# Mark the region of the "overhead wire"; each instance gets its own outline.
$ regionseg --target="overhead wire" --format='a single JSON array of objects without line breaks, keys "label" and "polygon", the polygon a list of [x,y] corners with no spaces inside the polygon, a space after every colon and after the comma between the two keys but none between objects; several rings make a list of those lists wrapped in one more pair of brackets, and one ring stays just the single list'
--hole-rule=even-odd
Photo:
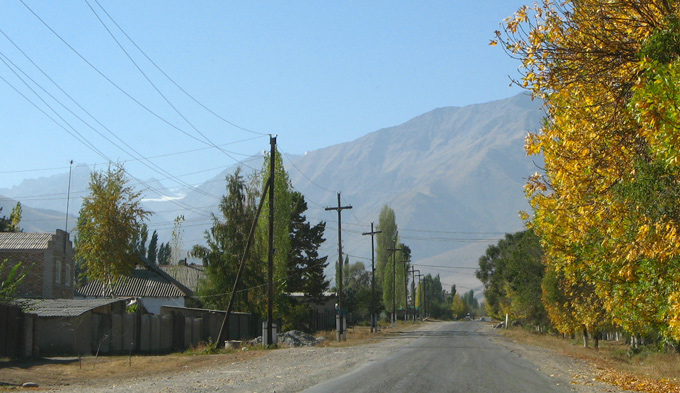
[{"label": "overhead wire", "polygon": [[118,46],[132,63],[139,72],[153,88],[174,111],[197,133],[202,137],[207,144],[215,148],[236,162],[239,161],[229,153],[219,147],[193,124],[167,97],[140,67],[138,63],[134,60],[100,17],[91,5],[88,0],[84,0],[94,15]]},{"label": "overhead wire", "polygon": [[261,136],[267,136],[270,134],[251,130],[234,123],[218,114],[198,100],[194,96],[189,93],[172,78],[151,58],[147,55],[125,31],[97,0],[95,2],[113,23],[149,62],[174,85],[188,97],[211,114],[228,124],[238,129]]},{"label": "overhead wire", "polygon": [[62,37],[46,22],[22,0],[19,0],[26,9],[32,14],[65,45],[91,68],[98,74],[118,90],[146,111],[172,128],[199,142],[210,146],[210,143],[194,136],[164,118],[154,111],[149,108],[138,100],[108,77],[82,55]]}]

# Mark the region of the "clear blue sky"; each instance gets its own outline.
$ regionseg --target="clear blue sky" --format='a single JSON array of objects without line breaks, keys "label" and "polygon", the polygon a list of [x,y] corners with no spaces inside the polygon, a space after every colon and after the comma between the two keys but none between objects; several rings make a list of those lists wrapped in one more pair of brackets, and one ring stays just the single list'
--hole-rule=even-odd
[{"label": "clear blue sky", "polygon": [[[516,76],[518,63],[507,56],[501,48],[488,45],[501,21],[526,1],[516,0],[463,1],[295,2],[240,1],[127,1],[95,0],[63,1],[3,0],[0,18],[0,126],[2,130],[2,166],[0,170],[0,187],[11,187],[25,178],[34,178],[68,170],[69,160],[103,168],[107,160],[124,161],[126,169],[136,177],[164,179],[169,173],[193,185],[209,178],[236,161],[268,148],[268,134],[277,134],[281,151],[298,154],[355,139],[373,131],[398,124],[436,108],[486,102],[519,94],[519,89],[509,87],[508,75]],[[116,23],[151,60],[196,100],[238,127],[218,119],[181,92],[130,42]],[[136,67],[92,12],[92,8],[135,62]],[[59,85],[71,98],[55,86],[42,72]],[[176,185],[170,180],[161,180],[170,188]],[[148,160],[145,166],[136,160],[142,157]],[[48,118],[34,104],[55,120]]]}]

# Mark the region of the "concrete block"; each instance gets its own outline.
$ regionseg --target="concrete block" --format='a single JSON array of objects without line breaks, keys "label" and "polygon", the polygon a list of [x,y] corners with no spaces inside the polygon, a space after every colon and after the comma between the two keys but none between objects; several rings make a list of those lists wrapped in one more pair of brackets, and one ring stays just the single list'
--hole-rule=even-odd
[{"label": "concrete block", "polygon": [[156,352],[160,351],[161,331],[161,317],[155,315],[150,317],[151,325],[150,336],[150,349],[152,352]]},{"label": "concrete block", "polygon": [[141,315],[140,334],[140,339],[139,348],[141,352],[150,352],[150,330],[151,326],[150,319],[149,315]]}]

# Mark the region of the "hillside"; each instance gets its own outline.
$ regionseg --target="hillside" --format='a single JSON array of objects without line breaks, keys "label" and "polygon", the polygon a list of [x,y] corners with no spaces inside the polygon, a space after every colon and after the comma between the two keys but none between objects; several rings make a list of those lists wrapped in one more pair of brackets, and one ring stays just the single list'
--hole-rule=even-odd
[{"label": "hillside", "polygon": [[[353,209],[343,211],[343,248],[352,260],[370,264],[370,238],[360,234],[369,230],[372,220],[377,225],[379,211],[386,204],[395,210],[402,241],[411,247],[414,261],[422,272],[440,274],[445,285],[457,284],[460,288],[475,288],[479,286],[472,269],[488,245],[509,232],[523,229],[517,212],[529,209],[523,193],[525,178],[541,165],[525,155],[523,148],[525,134],[540,127],[540,105],[522,94],[508,99],[462,107],[439,108],[396,126],[373,132],[353,141],[309,152],[302,156],[287,156],[284,160],[294,187],[305,195],[309,206],[307,216],[312,221],[326,220],[328,224],[322,252],[329,255],[332,262],[337,258],[337,215],[323,209],[337,204],[336,192],[341,190],[343,203],[352,205]],[[199,241],[210,223],[210,211],[215,212],[220,197],[225,192],[225,175],[234,171],[230,168],[195,189],[157,192],[163,187],[153,179],[144,183],[154,185],[147,193],[147,208],[161,213],[152,218],[150,226],[159,230],[161,240],[169,241],[172,218],[183,213],[187,221],[185,236],[187,248]],[[0,194],[13,198],[24,195],[35,196],[22,201],[23,206],[61,211],[65,210],[64,188],[68,180],[68,173],[47,178],[30,179],[11,189],[0,189]],[[71,214],[78,211],[80,197],[87,184],[89,168],[76,165],[73,172]],[[64,227],[61,223],[34,221],[29,228],[46,231]],[[249,167],[260,168],[261,160],[248,160]]]}]

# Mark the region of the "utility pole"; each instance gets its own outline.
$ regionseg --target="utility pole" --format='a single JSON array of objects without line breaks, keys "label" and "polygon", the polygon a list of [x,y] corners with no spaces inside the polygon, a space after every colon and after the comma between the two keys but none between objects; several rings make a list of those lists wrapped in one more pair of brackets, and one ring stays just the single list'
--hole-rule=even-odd
[{"label": "utility pole", "polygon": [[403,260],[402,263],[404,263],[405,269],[405,278],[404,282],[405,290],[405,310],[404,321],[406,321],[408,316],[408,272],[409,274],[406,264],[411,261],[409,260]]},{"label": "utility pole", "polygon": [[415,270],[414,265],[411,265],[412,285],[412,289],[413,309],[413,318],[415,322],[416,316],[416,298],[417,290],[415,284],[415,274],[416,268]]},{"label": "utility pole", "polygon": [[276,136],[270,136],[270,143],[271,147],[270,158],[270,171],[269,204],[269,232],[268,245],[269,249],[268,256],[268,296],[267,319],[267,344],[269,345],[273,344],[273,337],[272,333],[273,323],[273,296],[274,298],[273,283],[274,255],[274,201],[275,178],[276,144]]},{"label": "utility pole", "polygon": [[352,206],[341,206],[341,193],[337,192],[337,207],[329,207],[325,208],[326,211],[337,210],[338,214],[338,248],[339,252],[338,265],[338,297],[339,319],[337,334],[337,340],[339,343],[342,339],[344,330],[343,322],[344,318],[343,311],[343,281],[342,274],[343,268],[341,226],[341,211],[347,209],[352,209]]},{"label": "utility pole", "polygon": [[371,261],[372,259],[371,280],[371,333],[377,332],[377,322],[375,314],[375,276],[374,278],[375,270],[375,263],[374,240],[374,235],[383,232],[381,231],[374,231],[374,224],[375,223],[371,222],[371,231],[369,232],[362,233],[362,235],[371,235],[371,249],[372,254]]},{"label": "utility pole", "polygon": [[402,251],[402,248],[396,248],[397,234],[395,234],[394,244],[393,248],[386,249],[393,252],[393,259],[392,257],[393,262],[392,266],[393,270],[393,310],[392,321],[395,325],[397,320],[396,299],[396,251]]},{"label": "utility pole", "polygon": [[[422,287],[421,286],[421,278],[425,276],[420,272],[421,271],[416,269],[415,271],[419,272],[416,276],[418,277],[418,287],[421,287],[421,293],[421,297],[424,297],[424,288]],[[422,319],[423,312],[422,311],[423,304],[421,304],[421,308],[420,312],[421,318]],[[424,302],[421,298],[421,303],[425,303]]]}]

